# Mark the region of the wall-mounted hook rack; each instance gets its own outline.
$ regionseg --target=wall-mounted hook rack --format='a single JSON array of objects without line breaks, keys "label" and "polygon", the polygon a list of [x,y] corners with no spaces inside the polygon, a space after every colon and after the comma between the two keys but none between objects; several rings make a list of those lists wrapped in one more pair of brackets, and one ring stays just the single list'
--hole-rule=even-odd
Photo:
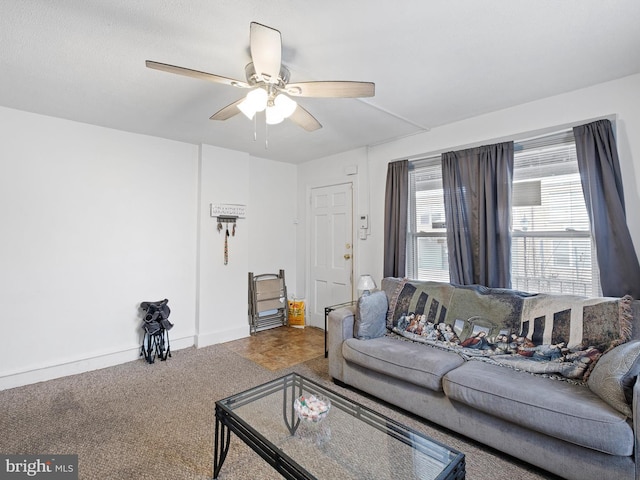
[{"label": "wall-mounted hook rack", "polygon": [[211,203],[210,206],[210,217],[216,217],[220,222],[220,219],[229,219],[246,218],[246,205],[234,204],[215,204]]},{"label": "wall-mounted hook rack", "polygon": [[220,223],[230,224],[229,223],[235,224],[238,217],[234,216],[218,216],[217,218],[217,222]]}]

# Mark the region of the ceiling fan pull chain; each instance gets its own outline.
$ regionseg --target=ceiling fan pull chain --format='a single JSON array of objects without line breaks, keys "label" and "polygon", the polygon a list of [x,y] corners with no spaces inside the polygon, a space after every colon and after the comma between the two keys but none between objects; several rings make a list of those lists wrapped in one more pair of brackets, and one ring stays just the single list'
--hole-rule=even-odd
[{"label": "ceiling fan pull chain", "polygon": [[253,121],[254,125],[254,136],[253,140],[256,141],[257,139],[257,115],[254,115]]}]

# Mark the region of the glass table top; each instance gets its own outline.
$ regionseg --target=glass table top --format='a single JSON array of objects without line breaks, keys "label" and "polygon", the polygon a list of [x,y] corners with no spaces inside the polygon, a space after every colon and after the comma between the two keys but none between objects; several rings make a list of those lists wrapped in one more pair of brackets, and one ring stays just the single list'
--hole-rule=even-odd
[{"label": "glass table top", "polygon": [[[228,422],[271,446],[285,462],[290,462],[300,478],[337,479],[413,479],[430,480],[456,478],[464,478],[464,455],[420,433],[351,400],[304,377],[294,373],[216,402],[215,404]],[[331,405],[325,417],[319,421],[301,420],[294,406],[298,397],[305,396],[302,409],[309,412],[304,403],[312,407],[314,398]]]}]

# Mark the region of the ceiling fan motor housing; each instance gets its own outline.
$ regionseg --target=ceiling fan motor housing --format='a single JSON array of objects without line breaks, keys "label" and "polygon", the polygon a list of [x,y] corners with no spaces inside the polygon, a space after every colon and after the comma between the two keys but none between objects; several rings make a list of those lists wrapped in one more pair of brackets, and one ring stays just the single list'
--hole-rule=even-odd
[{"label": "ceiling fan motor housing", "polygon": [[281,66],[277,82],[271,82],[267,79],[263,78],[263,75],[257,74],[253,62],[249,62],[245,67],[245,74],[248,84],[252,86],[256,86],[262,84],[271,84],[275,85],[279,88],[284,88],[288,82],[290,78],[290,73],[288,69],[282,64]]}]

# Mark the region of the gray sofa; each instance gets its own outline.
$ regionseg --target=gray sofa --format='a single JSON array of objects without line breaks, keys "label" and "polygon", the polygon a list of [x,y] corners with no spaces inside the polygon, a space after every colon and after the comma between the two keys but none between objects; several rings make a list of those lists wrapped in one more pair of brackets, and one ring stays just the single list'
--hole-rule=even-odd
[{"label": "gray sofa", "polygon": [[428,420],[560,476],[570,479],[640,479],[637,463],[637,405],[640,383],[636,382],[640,361],[640,341],[635,340],[640,324],[638,302],[629,299],[602,299],[557,295],[533,295],[522,292],[385,278],[382,282],[382,290],[356,307],[339,309],[330,313],[328,322],[329,373],[336,382],[354,387]]}]

